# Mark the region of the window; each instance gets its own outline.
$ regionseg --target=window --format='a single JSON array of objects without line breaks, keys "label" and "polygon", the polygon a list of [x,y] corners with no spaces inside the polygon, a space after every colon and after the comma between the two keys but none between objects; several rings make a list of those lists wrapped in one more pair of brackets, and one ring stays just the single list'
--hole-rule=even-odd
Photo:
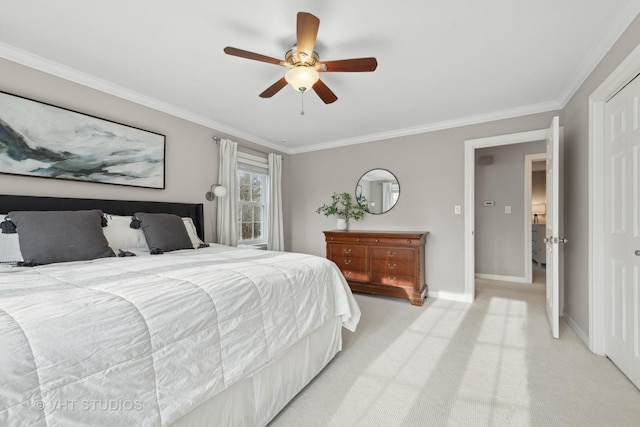
[{"label": "window", "polygon": [[267,223],[268,207],[268,171],[267,160],[262,158],[245,153],[238,153],[238,199],[237,204],[238,212],[237,216],[238,224],[238,245],[262,245],[267,243],[268,231]]}]

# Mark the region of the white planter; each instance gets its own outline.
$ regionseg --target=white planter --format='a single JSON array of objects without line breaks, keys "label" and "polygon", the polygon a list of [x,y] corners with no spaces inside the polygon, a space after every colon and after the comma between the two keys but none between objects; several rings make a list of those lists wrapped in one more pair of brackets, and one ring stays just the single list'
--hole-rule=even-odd
[{"label": "white planter", "polygon": [[346,219],[342,218],[338,218],[337,221],[337,230],[346,230],[347,228],[347,223]]}]

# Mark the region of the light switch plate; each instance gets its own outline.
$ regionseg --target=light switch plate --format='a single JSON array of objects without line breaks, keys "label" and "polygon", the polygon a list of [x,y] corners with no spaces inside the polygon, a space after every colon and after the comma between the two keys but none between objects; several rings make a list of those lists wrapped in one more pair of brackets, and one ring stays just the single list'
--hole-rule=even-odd
[{"label": "light switch plate", "polygon": [[505,214],[511,214],[511,206],[507,205],[506,207],[505,205]]},{"label": "light switch plate", "polygon": [[455,205],[454,208],[454,214],[459,215],[461,214],[461,206],[459,205]]}]

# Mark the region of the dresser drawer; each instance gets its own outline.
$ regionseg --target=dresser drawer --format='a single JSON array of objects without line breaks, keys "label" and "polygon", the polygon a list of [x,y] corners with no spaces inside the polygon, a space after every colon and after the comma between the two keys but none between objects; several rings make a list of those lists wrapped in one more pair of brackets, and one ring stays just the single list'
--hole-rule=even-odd
[{"label": "dresser drawer", "polygon": [[407,275],[415,277],[416,273],[416,265],[415,261],[411,260],[406,261],[396,260],[372,259],[371,262],[371,268],[372,272],[384,273],[388,274],[397,275]]},{"label": "dresser drawer", "polygon": [[415,260],[416,256],[416,250],[412,249],[404,248],[390,247],[386,248],[376,247],[372,247],[370,250],[372,259],[376,259],[392,261],[410,261]]},{"label": "dresser drawer", "polygon": [[369,243],[373,245],[401,246],[407,246],[418,247],[423,245],[420,238],[409,238],[411,237],[403,238],[381,237],[370,237]]},{"label": "dresser drawer", "polygon": [[330,259],[342,270],[347,269],[357,271],[366,271],[366,258],[345,256],[334,256]]},{"label": "dresser drawer", "polygon": [[347,269],[341,269],[342,274],[344,275],[345,279],[349,281],[368,282],[370,281],[370,277],[368,272],[362,271],[355,271]]},{"label": "dresser drawer", "polygon": [[413,276],[391,274],[387,273],[373,272],[371,282],[391,286],[410,287],[414,287],[417,279]]},{"label": "dresser drawer", "polygon": [[349,235],[349,233],[342,233],[344,234],[339,234],[328,236],[326,238],[326,242],[331,244],[336,243],[349,243],[353,244],[362,243],[368,243],[370,239],[366,236],[354,235]]},{"label": "dresser drawer", "polygon": [[350,244],[330,244],[330,253],[332,257],[344,256],[351,257],[355,257],[366,258],[366,248],[365,246]]}]

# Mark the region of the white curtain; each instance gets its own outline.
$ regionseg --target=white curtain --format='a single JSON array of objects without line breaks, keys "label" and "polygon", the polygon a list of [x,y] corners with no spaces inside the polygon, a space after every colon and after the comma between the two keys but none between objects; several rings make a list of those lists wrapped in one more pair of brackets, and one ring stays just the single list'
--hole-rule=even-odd
[{"label": "white curtain", "polygon": [[282,202],[282,189],[281,185],[282,165],[282,156],[273,153],[268,154],[269,182],[269,215],[268,238],[267,249],[277,251],[284,251],[284,234],[283,225]]},{"label": "white curtain", "polygon": [[390,209],[393,205],[393,200],[392,183],[388,182],[384,182],[382,185],[382,212],[385,212]]},{"label": "white curtain", "polygon": [[217,198],[217,231],[218,243],[231,246],[237,246],[237,161],[237,143],[223,138],[220,142],[220,155],[219,176],[218,183],[226,188],[228,192],[226,196]]}]

